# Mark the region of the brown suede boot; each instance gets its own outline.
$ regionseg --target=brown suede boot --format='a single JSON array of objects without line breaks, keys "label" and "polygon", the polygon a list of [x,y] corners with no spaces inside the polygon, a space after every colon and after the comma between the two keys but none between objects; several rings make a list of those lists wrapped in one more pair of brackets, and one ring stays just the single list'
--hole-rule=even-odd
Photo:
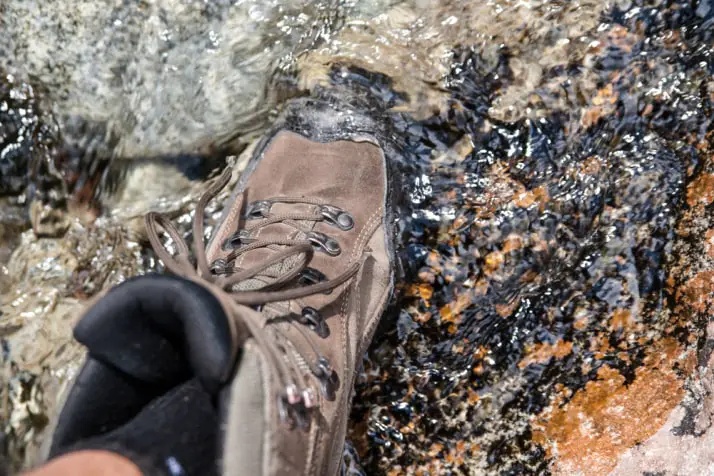
[{"label": "brown suede boot", "polygon": [[[394,276],[388,169],[383,149],[375,137],[361,133],[350,134],[340,121],[355,122],[330,108],[319,111],[305,110],[292,117],[309,117],[313,131],[300,126],[301,120],[286,120],[260,147],[242,176],[206,249],[196,240],[198,273],[184,257],[171,258],[161,247],[156,234],[157,224],[171,234],[171,225],[156,214],[146,220],[154,246],[168,268],[213,290],[231,320],[236,348],[236,364],[223,402],[225,423],[223,467],[224,475],[276,475],[291,474],[334,475],[339,471],[356,372],[392,292]],[[225,184],[229,175],[225,174],[199,205],[194,228],[195,237],[203,236],[201,207]]]}]

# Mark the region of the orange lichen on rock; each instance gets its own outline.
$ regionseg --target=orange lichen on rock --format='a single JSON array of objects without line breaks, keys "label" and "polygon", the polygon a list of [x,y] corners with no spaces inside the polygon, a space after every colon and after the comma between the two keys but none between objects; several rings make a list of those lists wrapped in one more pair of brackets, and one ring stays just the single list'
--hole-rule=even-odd
[{"label": "orange lichen on rock", "polygon": [[461,319],[459,314],[452,311],[450,304],[446,304],[446,305],[442,307],[439,311],[441,317],[441,321],[452,324],[459,324]]},{"label": "orange lichen on rock", "polygon": [[469,387],[467,391],[468,395],[468,400],[469,405],[473,406],[474,405],[480,400],[480,397],[476,391]]},{"label": "orange lichen on rock", "polygon": [[453,466],[459,466],[463,465],[465,460],[465,456],[469,456],[465,450],[465,445],[463,441],[461,441],[454,447],[450,448],[448,452],[445,457],[447,463]]},{"label": "orange lichen on rock", "polygon": [[686,282],[677,292],[677,301],[686,305],[694,312],[702,313],[714,310],[714,271],[704,271],[697,274]]},{"label": "orange lichen on rock", "polygon": [[593,107],[588,109],[583,112],[583,116],[581,120],[582,124],[586,127],[590,127],[598,122],[599,119],[606,115],[602,107]]},{"label": "orange lichen on rock", "polygon": [[584,111],[581,119],[581,123],[588,128],[598,122],[598,120],[614,111],[614,105],[619,97],[615,94],[613,84],[608,84],[597,91],[596,95],[592,98],[591,102],[592,106]]},{"label": "orange lichen on rock", "polygon": [[698,204],[707,206],[714,202],[714,174],[702,173],[690,184],[687,190],[687,204],[692,207]]},{"label": "orange lichen on rock", "polygon": [[704,244],[707,255],[711,258],[714,258],[714,229],[710,229],[710,230],[706,232],[705,239],[705,244]]},{"label": "orange lichen on rock", "polygon": [[586,328],[589,324],[589,320],[587,316],[583,317],[575,320],[573,326],[576,330],[582,330]]},{"label": "orange lichen on rock", "polygon": [[455,325],[460,324],[462,311],[468,307],[473,301],[472,292],[464,292],[458,296],[455,300],[443,306],[439,309],[439,314],[441,317],[441,321]]},{"label": "orange lichen on rock", "polygon": [[443,270],[441,266],[441,262],[440,255],[435,251],[433,250],[429,252],[426,260],[426,264],[433,269],[433,271],[440,274]]},{"label": "orange lichen on rock", "polygon": [[419,296],[426,301],[427,301],[432,298],[433,292],[433,287],[428,284],[420,284],[418,287]]},{"label": "orange lichen on rock", "polygon": [[422,324],[423,324],[431,320],[432,316],[432,312],[424,312],[422,313],[417,310],[415,311],[414,312],[414,321],[418,322]]},{"label": "orange lichen on rock", "polygon": [[580,173],[590,175],[594,175],[598,174],[601,170],[603,165],[598,157],[594,156],[590,156],[580,165]]},{"label": "orange lichen on rock", "polygon": [[477,221],[486,222],[492,219],[497,209],[513,201],[516,196],[526,193],[525,186],[520,182],[513,179],[507,166],[497,163],[492,166],[486,173],[484,178],[488,180],[491,184],[478,201],[478,205],[473,210],[476,214]]},{"label": "orange lichen on rock", "polygon": [[499,251],[495,251],[488,254],[485,258],[484,271],[487,276],[491,274],[501,267],[504,262],[504,258],[503,254]]},{"label": "orange lichen on rock", "polygon": [[515,205],[521,208],[527,208],[533,204],[537,200],[532,192],[523,192],[515,197],[515,202],[514,200]]},{"label": "orange lichen on rock", "polygon": [[695,365],[695,355],[691,352],[683,352],[683,348],[673,338],[667,338],[652,348],[642,367],[637,370],[635,380],[626,386],[624,377],[616,370],[606,365],[598,369],[598,379],[590,382],[567,403],[565,395],[560,395],[549,408],[542,412],[532,423],[534,440],[542,444],[557,457],[553,471],[557,474],[572,474],[595,475],[606,474],[615,467],[618,458],[623,452],[653,435],[664,423],[672,410],[681,400],[684,394],[683,381],[673,370],[676,365],[687,373],[691,372]]},{"label": "orange lichen on rock", "polygon": [[514,204],[521,208],[527,208],[537,202],[540,203],[541,211],[549,199],[549,195],[547,189],[541,186],[533,189],[533,190],[523,192],[515,196]]},{"label": "orange lichen on rock", "polygon": [[635,320],[634,320],[630,311],[626,309],[616,309],[613,313],[610,322],[611,328],[615,330],[628,329],[634,324]]},{"label": "orange lichen on rock", "polygon": [[453,444],[445,445],[441,443],[433,443],[426,454],[429,459],[425,461],[414,462],[407,467],[397,466],[393,468],[387,473],[391,476],[406,474],[410,474],[418,476],[427,476],[435,474],[443,474],[449,472],[447,468],[459,467],[465,463],[471,455],[480,450],[479,445],[464,440],[460,440]]},{"label": "orange lichen on rock", "polygon": [[553,344],[545,343],[540,343],[533,346],[526,347],[526,357],[518,363],[518,368],[524,368],[528,365],[536,363],[544,363],[552,358],[561,359],[568,355],[572,352],[573,346],[572,342],[560,339]]},{"label": "orange lichen on rock", "polygon": [[510,234],[504,241],[502,247],[502,253],[506,254],[512,251],[521,250],[524,246],[524,242],[521,236],[516,234]]},{"label": "orange lichen on rock", "polygon": [[617,100],[618,97],[614,94],[614,89],[612,84],[607,84],[602,88],[598,90],[596,95],[592,98],[592,104],[596,106],[600,106],[606,104],[614,104]]},{"label": "orange lichen on rock", "polygon": [[427,454],[432,457],[434,457],[438,456],[442,452],[444,448],[443,444],[439,443],[433,443]]},{"label": "orange lichen on rock", "polygon": [[521,301],[520,299],[514,299],[509,302],[505,303],[497,304],[494,306],[497,313],[502,317],[507,317],[511,315],[520,305]]},{"label": "orange lichen on rock", "polygon": [[489,353],[489,349],[481,344],[474,352],[473,355],[474,359],[483,359]]},{"label": "orange lichen on rock", "polygon": [[406,288],[406,295],[413,297],[418,297],[425,301],[427,305],[433,294],[433,289],[431,285],[426,283],[419,284],[411,285]]},{"label": "orange lichen on rock", "polygon": [[615,352],[613,348],[610,344],[609,334],[605,333],[598,333],[593,335],[589,339],[589,350],[593,352],[594,357],[599,360],[604,358],[610,353]]},{"label": "orange lichen on rock", "polygon": [[631,52],[634,45],[641,37],[641,34],[636,34],[625,27],[621,25],[614,25],[607,33],[607,42],[612,45],[627,53]]},{"label": "orange lichen on rock", "polygon": [[468,224],[468,218],[465,216],[457,216],[459,217],[455,218],[449,227],[449,232],[452,233],[458,233],[461,228]]}]

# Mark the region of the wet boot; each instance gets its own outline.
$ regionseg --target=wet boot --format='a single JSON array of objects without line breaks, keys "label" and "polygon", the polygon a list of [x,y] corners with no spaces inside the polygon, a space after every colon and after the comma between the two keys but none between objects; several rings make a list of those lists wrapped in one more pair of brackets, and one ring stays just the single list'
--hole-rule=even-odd
[{"label": "wet boot", "polygon": [[373,136],[306,137],[285,127],[269,139],[250,164],[205,255],[212,273],[227,283],[237,301],[256,310],[247,313],[237,307],[228,311],[242,329],[242,351],[225,404],[227,420],[223,461],[225,475],[336,474],[340,465],[357,368],[368,346],[391,293],[393,282],[387,170],[384,154]]},{"label": "wet boot", "polygon": [[[391,294],[394,277],[392,197],[390,173],[381,141],[369,132],[369,119],[318,101],[308,100],[293,103],[275,129],[264,139],[240,179],[209,242],[204,246],[203,209],[229,181],[231,171],[226,171],[199,202],[195,216],[193,257],[178,232],[165,217],[151,213],[145,222],[153,248],[169,270],[214,297],[223,312],[217,312],[210,299],[203,302],[203,309],[181,312],[185,298],[180,290],[163,301],[174,309],[177,335],[167,340],[177,349],[187,349],[189,374],[220,395],[217,405],[222,422],[220,470],[224,475],[251,475],[268,476],[288,474],[333,475],[339,471],[357,370]],[[93,339],[86,323],[92,316],[91,309],[76,333],[85,344]],[[162,229],[172,238],[178,253],[172,256],[163,246],[159,236]],[[122,366],[121,359],[104,356],[102,362]],[[73,418],[64,410],[65,425],[59,424],[59,435]],[[115,298],[118,306],[131,297]],[[218,340],[212,352],[211,340]]]}]

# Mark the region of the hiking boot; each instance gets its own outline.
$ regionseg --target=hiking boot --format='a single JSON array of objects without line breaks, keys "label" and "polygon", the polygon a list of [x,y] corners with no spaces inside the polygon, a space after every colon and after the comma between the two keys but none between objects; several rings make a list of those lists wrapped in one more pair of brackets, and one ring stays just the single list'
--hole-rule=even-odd
[{"label": "hiking boot", "polygon": [[[230,386],[226,388],[222,400],[225,422],[223,472],[228,475],[336,474],[340,466],[357,370],[393,290],[393,260],[388,167],[382,147],[373,135],[349,133],[361,119],[323,105],[317,108],[303,102],[301,108],[293,107],[281,124],[263,141],[241,177],[206,248],[203,244],[203,207],[227,183],[231,173],[225,172],[198,205],[193,230],[198,271],[189,263],[188,252],[176,230],[161,215],[147,215],[147,227],[154,249],[170,270],[212,289],[228,315],[237,353]],[[162,227],[178,245],[179,256],[170,257],[157,237],[157,227]]]}]

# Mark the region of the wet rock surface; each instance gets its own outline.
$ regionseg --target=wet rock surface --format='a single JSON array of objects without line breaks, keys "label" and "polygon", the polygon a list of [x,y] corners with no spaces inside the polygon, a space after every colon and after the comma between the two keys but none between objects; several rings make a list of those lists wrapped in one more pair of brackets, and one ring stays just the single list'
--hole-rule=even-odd
[{"label": "wet rock surface", "polygon": [[5,285],[0,296],[0,331],[3,353],[3,405],[4,439],[10,467],[17,468],[36,461],[42,433],[54,412],[60,394],[81,363],[82,349],[71,337],[72,327],[81,313],[87,299],[102,289],[120,282],[130,276],[142,273],[150,261],[144,255],[140,246],[125,239],[121,227],[105,221],[88,228],[75,221],[71,225],[62,239],[37,237],[31,229],[21,234],[21,242],[3,271]]},{"label": "wet rock surface", "polygon": [[[207,89],[218,83],[209,57],[173,81],[168,71],[189,52],[206,47],[211,55],[233,52],[226,28],[252,12],[264,18],[242,26],[275,25],[282,13],[292,29],[261,36],[288,42],[291,48],[241,50],[259,66],[230,76],[231,81],[280,82],[285,96],[347,92],[368,98],[358,104],[374,110],[401,151],[400,169],[412,204],[398,222],[402,274],[397,295],[365,360],[352,411],[344,468],[346,474],[704,474],[711,458],[714,377],[712,371],[714,292],[714,152],[712,148],[714,8],[708,1],[494,2],[419,1],[413,4],[381,2],[332,12],[264,9],[187,6],[175,25],[148,3],[137,14],[127,3],[90,14],[122,43],[144,45],[133,59],[113,51],[103,62],[73,62],[63,55],[58,76],[41,78],[50,91],[45,105],[22,79],[0,82],[0,102],[31,90],[0,114],[0,145],[15,153],[3,166],[0,220],[0,328],[4,445],[13,468],[33,463],[57,397],[81,361],[81,349],[70,340],[71,327],[89,298],[132,275],[162,268],[142,244],[141,215],[152,208],[172,215],[188,235],[195,202],[213,170],[228,162],[237,177],[247,158],[245,112],[259,109],[252,100],[230,95],[241,107],[224,111],[225,83],[197,112],[188,109],[192,80],[205,74]],[[26,36],[16,35],[8,51],[29,61],[27,71],[48,75],[47,57],[27,51]],[[213,133],[235,130],[240,139],[234,148],[210,147]],[[122,63],[125,74],[116,84],[86,73]],[[155,31],[183,32],[154,59]],[[100,115],[80,102],[108,90]],[[195,46],[207,27],[224,25],[209,45]],[[65,24],[50,14],[47,42],[52,43]],[[314,28],[322,32],[307,48],[299,36]],[[221,211],[220,199],[208,213],[208,233]],[[20,108],[39,119],[23,130]],[[137,88],[134,97],[116,100],[129,84]],[[42,177],[32,176],[32,163],[43,163]],[[205,30],[184,24],[199,15]],[[268,116],[261,115],[251,133],[260,130]],[[158,84],[177,84],[175,89],[151,89]],[[40,111],[58,112],[59,128],[50,116]]]},{"label": "wet rock surface", "polygon": [[32,85],[19,81],[11,75],[3,74],[0,78],[0,195],[18,194],[24,191],[32,171],[38,169],[49,153],[49,149],[53,146],[55,131],[52,127],[49,116],[41,112],[35,89]]},{"label": "wet rock surface", "polygon": [[[449,109],[410,130],[432,155],[431,169],[415,181],[422,194],[409,221],[405,252],[414,274],[404,285],[394,327],[368,353],[353,412],[352,443],[366,474],[530,473],[605,474],[616,468],[623,453],[645,442],[667,424],[671,431],[648,445],[660,450],[660,460],[648,461],[646,450],[635,450],[622,462],[624,474],[651,471],[681,471],[665,457],[666,450],[683,456],[695,443],[672,443],[707,426],[709,394],[707,323],[712,313],[713,265],[705,250],[710,224],[711,28],[701,4],[682,2],[635,2],[605,11],[594,29],[583,33],[588,41],[583,53],[547,70],[516,121],[504,121],[493,105],[520,79],[514,72],[513,45],[494,59],[487,47],[456,50],[451,72],[445,81],[452,98]],[[685,474],[702,473],[711,450],[697,442],[699,467],[693,462]],[[675,407],[680,417],[667,421]]]},{"label": "wet rock surface", "polygon": [[0,67],[10,70],[28,71],[46,86],[58,120],[63,125],[77,117],[93,123],[106,123],[118,136],[117,150],[123,158],[194,152],[204,138],[219,134],[235,133],[236,123],[255,113],[245,128],[260,127],[280,88],[269,77],[274,70],[290,70],[291,56],[316,43],[338,23],[345,8],[336,8],[336,1],[205,1],[199,0],[156,2],[115,0],[31,3],[9,0],[0,5]]}]

